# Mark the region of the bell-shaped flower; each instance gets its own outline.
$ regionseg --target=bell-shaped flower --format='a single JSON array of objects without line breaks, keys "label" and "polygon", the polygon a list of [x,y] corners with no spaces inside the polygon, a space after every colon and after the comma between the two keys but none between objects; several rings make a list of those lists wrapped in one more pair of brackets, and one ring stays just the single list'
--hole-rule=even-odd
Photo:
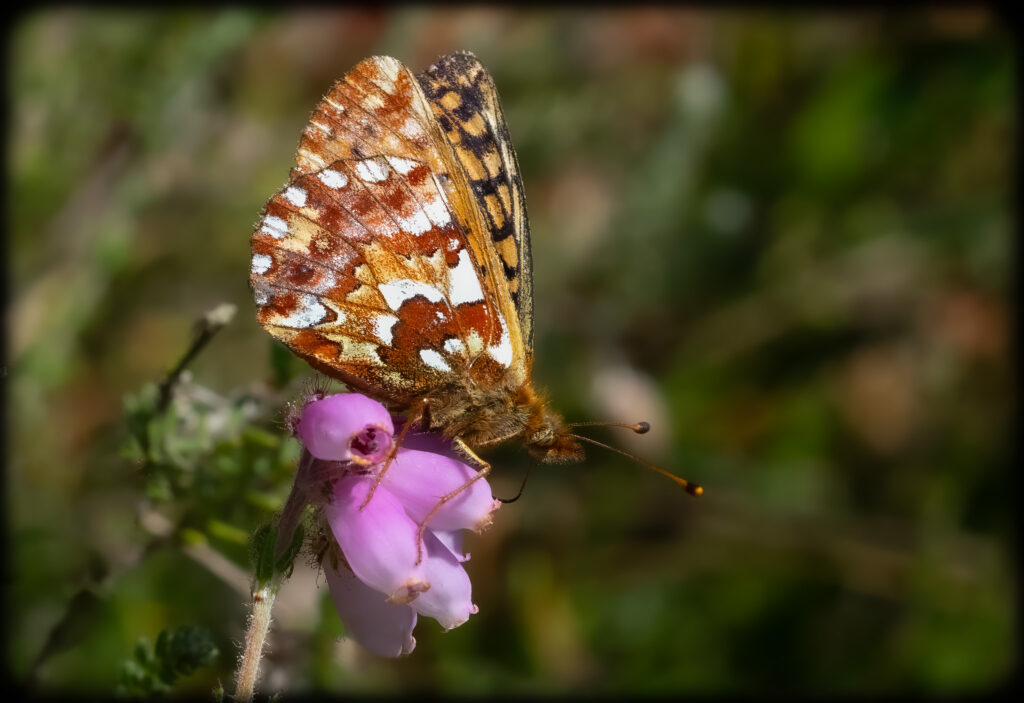
[{"label": "bell-shaped flower", "polygon": [[388,602],[380,592],[365,584],[344,565],[329,558],[323,562],[324,572],[335,607],[349,634],[370,652],[383,657],[396,657],[410,654],[415,647],[416,641],[412,634],[417,622],[417,612],[407,606]]},{"label": "bell-shaped flower", "polygon": [[429,527],[433,530],[449,530],[470,529],[480,533],[490,525],[493,513],[501,504],[492,497],[489,484],[481,478],[469,483],[479,472],[459,459],[448,443],[436,435],[420,434],[407,436],[400,451],[384,475],[383,487],[399,499],[406,511],[419,523],[437,507],[441,498],[456,493],[438,508],[430,518]]},{"label": "bell-shaped flower", "polygon": [[353,474],[337,481],[330,500],[324,508],[328,524],[352,571],[361,581],[384,594],[389,602],[406,604],[431,587],[418,561],[417,541],[418,525],[408,515],[399,501],[386,490],[378,490],[369,502],[363,505],[375,480],[373,476]]},{"label": "bell-shaped flower", "polygon": [[303,410],[296,427],[296,435],[309,452],[318,459],[351,462],[359,466],[369,466],[383,460],[391,449],[394,430],[391,416],[381,404],[365,396],[357,394],[337,394],[309,403]]},{"label": "bell-shaped flower", "polygon": [[334,603],[351,636],[379,656],[398,656],[410,653],[416,644],[412,634],[419,614],[436,619],[445,630],[462,625],[478,608],[471,601],[471,582],[462,564],[470,557],[462,551],[462,530],[480,531],[487,527],[500,503],[492,498],[490,486],[477,470],[466,464],[444,439],[429,433],[407,433],[390,464],[385,467],[394,443],[394,423],[381,404],[358,394],[340,394],[309,403],[298,420],[296,433],[311,457],[303,464],[303,495],[323,502],[323,515],[343,558],[330,548],[322,562]]}]

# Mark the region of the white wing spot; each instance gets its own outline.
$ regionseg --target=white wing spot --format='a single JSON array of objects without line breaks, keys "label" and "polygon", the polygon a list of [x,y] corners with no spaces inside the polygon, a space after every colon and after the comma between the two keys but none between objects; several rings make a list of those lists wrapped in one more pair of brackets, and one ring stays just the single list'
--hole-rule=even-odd
[{"label": "white wing spot", "polygon": [[267,216],[264,220],[261,228],[261,232],[265,233],[276,239],[281,239],[287,235],[289,231],[288,224],[281,218],[274,216]]},{"label": "white wing spot", "polygon": [[445,350],[450,354],[459,354],[464,353],[465,347],[461,339],[455,338],[448,338],[443,345]]},{"label": "white wing spot", "polygon": [[347,176],[343,173],[330,169],[326,169],[317,174],[320,181],[329,187],[335,189],[341,189],[347,184],[348,180]]},{"label": "white wing spot", "polygon": [[315,127],[319,129],[328,135],[332,134],[330,128],[320,123],[315,121],[311,121],[310,124]]},{"label": "white wing spot", "polygon": [[272,260],[270,256],[263,254],[253,254],[251,262],[251,269],[252,273],[259,274],[265,273],[271,268]]},{"label": "white wing spot", "polygon": [[431,220],[438,226],[443,227],[450,223],[451,219],[449,212],[443,201],[438,198],[430,198],[424,204],[424,209]]},{"label": "white wing spot", "polygon": [[404,230],[415,235],[419,235],[427,232],[431,230],[433,226],[421,210],[416,210],[412,216],[407,218],[399,218],[399,222]]},{"label": "white wing spot", "polygon": [[277,316],[273,324],[284,327],[305,328],[315,325],[326,316],[327,310],[313,295],[305,294],[300,296],[297,308],[287,316]]},{"label": "white wing spot", "polygon": [[364,96],[362,106],[369,110],[373,110],[382,107],[384,103],[380,95],[373,93],[369,93]]},{"label": "white wing spot", "polygon": [[421,282],[408,279],[396,279],[379,285],[378,289],[392,310],[398,311],[405,301],[421,294],[431,302],[440,302],[443,298],[442,292],[433,287]]},{"label": "white wing spot", "polygon": [[450,302],[454,305],[479,302],[484,300],[483,294],[477,273],[470,259],[468,250],[462,249],[459,254],[458,264],[449,270],[450,292]]},{"label": "white wing spot", "polygon": [[393,327],[399,321],[398,317],[388,314],[379,314],[374,320],[374,334],[383,343],[387,345],[391,345],[393,338]]},{"label": "white wing spot", "polygon": [[367,159],[356,163],[355,168],[356,172],[363,181],[375,183],[388,179],[388,171],[386,165],[372,159]]},{"label": "white wing spot", "polygon": [[307,198],[307,194],[305,190],[296,186],[291,186],[284,192],[284,197],[296,207],[301,207],[305,206]]},{"label": "white wing spot", "polygon": [[501,324],[502,334],[499,343],[488,347],[487,352],[492,358],[500,364],[506,367],[510,367],[513,359],[513,351],[509,333],[503,316],[499,316],[499,320]]},{"label": "white wing spot", "polygon": [[269,296],[266,289],[261,288],[255,290],[254,293],[255,302],[259,305],[265,305],[269,300]]},{"label": "white wing spot", "polygon": [[441,355],[441,354],[434,350],[430,349],[421,349],[419,355],[422,360],[427,366],[440,371],[451,371],[450,367]]},{"label": "white wing spot", "polygon": [[408,116],[398,130],[400,133],[407,137],[414,138],[422,134],[423,134],[423,129],[417,120],[412,116]]},{"label": "white wing spot", "polygon": [[483,340],[477,332],[477,331],[471,329],[465,339],[466,344],[469,356],[474,357],[481,353],[483,350]]},{"label": "white wing spot", "polygon": [[390,156],[386,159],[391,166],[402,175],[406,175],[418,165],[418,162],[395,156]]}]

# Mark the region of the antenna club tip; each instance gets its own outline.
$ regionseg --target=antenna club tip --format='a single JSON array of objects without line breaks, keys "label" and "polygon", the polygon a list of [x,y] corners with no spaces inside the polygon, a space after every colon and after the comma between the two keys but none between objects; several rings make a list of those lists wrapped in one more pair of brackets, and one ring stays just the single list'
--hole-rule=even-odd
[{"label": "antenna club tip", "polygon": [[634,432],[638,434],[644,434],[650,431],[650,425],[647,421],[642,421],[637,423],[633,428]]},{"label": "antenna club tip", "polygon": [[704,491],[703,487],[697,484],[690,484],[686,486],[686,491],[695,497],[703,495]]}]

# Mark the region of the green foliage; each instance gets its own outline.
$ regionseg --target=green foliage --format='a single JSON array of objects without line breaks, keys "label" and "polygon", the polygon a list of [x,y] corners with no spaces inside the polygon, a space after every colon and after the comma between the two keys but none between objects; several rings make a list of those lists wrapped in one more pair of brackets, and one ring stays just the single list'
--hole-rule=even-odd
[{"label": "green foliage", "polygon": [[156,505],[171,504],[180,516],[179,529],[192,531],[194,536],[211,539],[228,553],[240,558],[242,564],[252,528],[271,511],[280,509],[287,494],[297,452],[296,441],[254,425],[252,420],[260,411],[260,400],[244,393],[228,398],[192,385],[187,381],[174,387],[171,400],[162,406],[157,386],[148,383],[140,392],[125,397],[125,412],[130,434],[123,452],[129,459],[140,462],[147,496]]},{"label": "green foliage", "polygon": [[169,693],[178,679],[192,674],[196,669],[213,665],[220,653],[209,631],[199,626],[187,625],[170,630],[161,630],[154,648],[145,638],[141,638],[136,646],[133,659],[122,662],[119,695],[135,698],[148,698]]}]

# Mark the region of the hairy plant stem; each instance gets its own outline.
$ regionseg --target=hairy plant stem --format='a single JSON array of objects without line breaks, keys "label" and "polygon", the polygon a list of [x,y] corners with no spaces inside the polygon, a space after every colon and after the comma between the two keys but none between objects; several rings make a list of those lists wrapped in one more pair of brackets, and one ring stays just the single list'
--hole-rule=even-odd
[{"label": "hairy plant stem", "polygon": [[280,584],[279,579],[275,578],[256,590],[252,597],[252,608],[245,640],[245,646],[240,658],[238,672],[236,678],[236,689],[233,699],[239,703],[249,703],[252,699],[258,677],[263,648],[269,629],[273,604]]}]

